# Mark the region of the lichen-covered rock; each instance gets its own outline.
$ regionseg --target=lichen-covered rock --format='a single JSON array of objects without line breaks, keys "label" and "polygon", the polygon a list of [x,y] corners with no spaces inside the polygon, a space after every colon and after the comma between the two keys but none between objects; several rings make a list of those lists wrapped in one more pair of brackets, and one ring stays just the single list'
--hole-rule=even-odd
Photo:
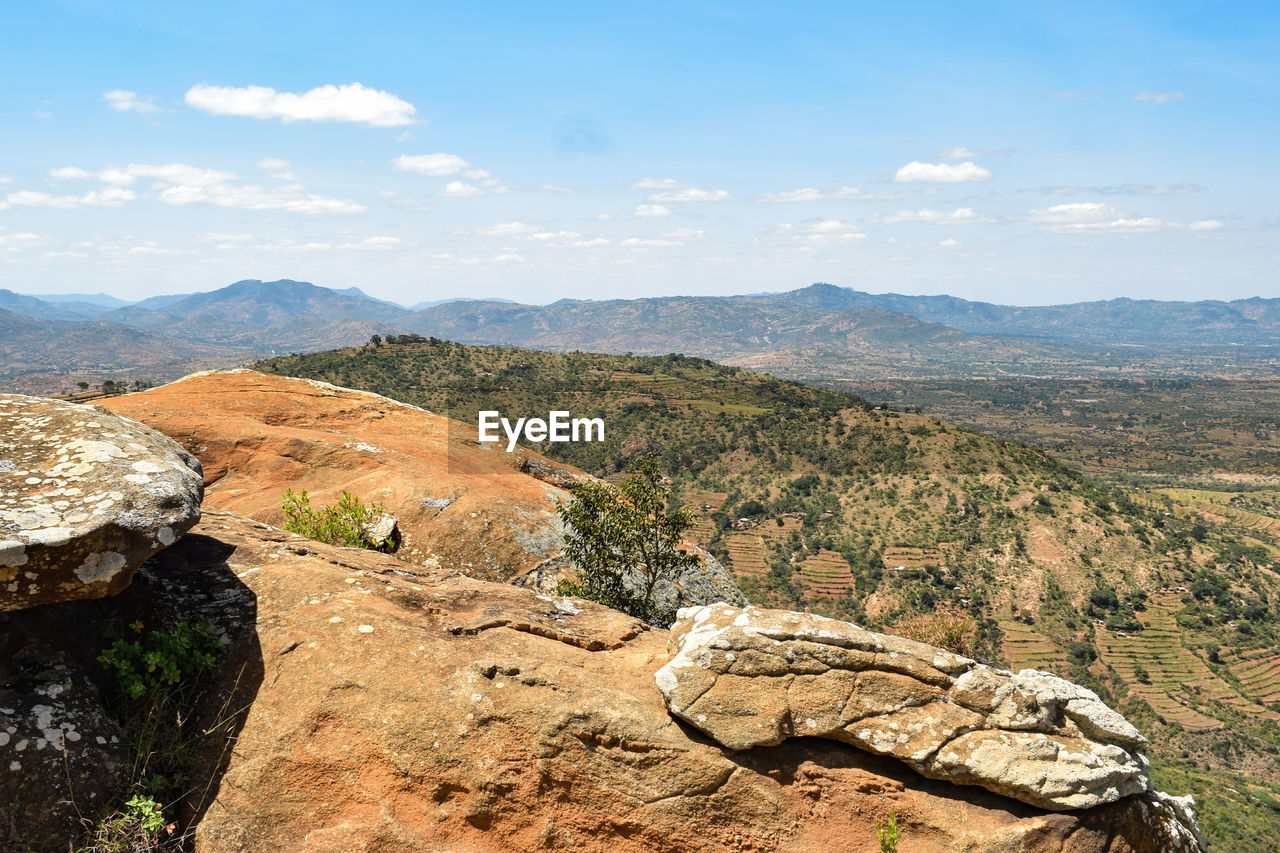
[{"label": "lichen-covered rock", "polygon": [[115,796],[126,786],[133,761],[124,734],[115,719],[104,708],[100,692],[71,653],[36,638],[24,643],[0,665],[0,849],[28,851],[65,850],[82,827],[81,818],[96,815],[120,804]]},{"label": "lichen-covered rock", "polygon": [[1135,748],[1146,739],[1130,724],[1085,688],[1035,669],[1012,674],[906,638],[874,633],[852,624],[809,614],[714,605],[682,610],[672,633],[673,657],[655,677],[669,711],[733,750],[780,743],[793,735],[825,737],[899,759],[926,777],[973,785],[1049,810],[1090,808],[1149,790],[1146,760]]},{"label": "lichen-covered rock", "polygon": [[169,545],[198,520],[202,486],[199,462],[177,444],[154,430],[104,410],[59,401],[16,395],[0,395],[0,612],[80,598],[99,598],[120,592],[143,560]]}]

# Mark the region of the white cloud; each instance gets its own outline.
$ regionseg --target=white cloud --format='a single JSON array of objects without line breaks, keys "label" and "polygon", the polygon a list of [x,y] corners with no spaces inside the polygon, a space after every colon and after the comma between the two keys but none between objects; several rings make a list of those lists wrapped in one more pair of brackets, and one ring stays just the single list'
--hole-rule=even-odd
[{"label": "white cloud", "polygon": [[953,238],[948,238],[941,241],[937,244],[939,248],[957,248],[961,246],[961,242]]},{"label": "white cloud", "polygon": [[1163,104],[1184,99],[1185,95],[1182,91],[1160,92],[1156,92],[1148,90],[1142,90],[1133,96],[1132,100],[1140,102],[1146,102],[1154,104]]},{"label": "white cloud", "polygon": [[277,158],[263,158],[257,162],[257,168],[270,172],[272,177],[282,180],[297,180],[297,176],[292,170],[290,161]]},{"label": "white cloud", "polygon": [[668,238],[648,238],[633,237],[622,240],[620,246],[631,248],[655,248],[678,247],[686,245],[684,241]]},{"label": "white cloud", "polygon": [[1115,219],[1091,222],[1080,222],[1044,225],[1041,230],[1052,233],[1067,234],[1098,233],[1145,233],[1169,230],[1200,231],[1218,230],[1225,226],[1218,220],[1199,220],[1188,222],[1169,222],[1150,217],[1137,218],[1121,217]]},{"label": "white cloud", "polygon": [[222,233],[211,232],[203,235],[197,239],[205,242],[209,242],[229,244],[239,244],[252,242],[255,238],[250,234]]},{"label": "white cloud", "polygon": [[679,229],[647,237],[631,237],[623,240],[618,244],[623,247],[637,249],[682,247],[687,245],[689,241],[702,239],[706,238],[706,232],[698,229]]},{"label": "white cloud", "polygon": [[634,215],[638,217],[660,217],[670,215],[670,209],[662,205],[654,204],[642,204],[635,207]]},{"label": "white cloud", "polygon": [[846,186],[832,189],[803,188],[775,193],[767,193],[756,196],[754,201],[761,203],[783,203],[806,202],[833,199],[856,200],[895,200],[904,197],[904,193],[883,194],[867,192],[858,187]]},{"label": "white cloud", "polygon": [[208,204],[219,207],[256,211],[273,211],[314,215],[364,213],[368,208],[354,201],[308,193],[299,185],[276,187],[265,187],[249,184],[216,183],[203,185],[195,184],[172,184],[160,190],[157,197],[162,202],[173,205]]},{"label": "white cloud", "polygon": [[108,188],[100,190],[92,190],[80,195],[53,195],[43,192],[24,190],[7,194],[0,205],[0,209],[11,206],[38,207],[62,209],[73,209],[85,207],[118,207],[138,198],[133,191],[117,188]]},{"label": "white cloud", "polygon": [[566,193],[573,192],[573,188],[555,184],[545,183],[539,185],[539,189],[546,191],[560,193]]},{"label": "white cloud", "polygon": [[1159,231],[1164,227],[1164,223],[1158,219],[1149,217],[1143,218],[1121,218],[1109,221],[1070,223],[1045,226],[1043,230],[1055,233],[1135,233]]},{"label": "white cloud", "polygon": [[938,159],[942,161],[952,162],[970,160],[984,156],[1008,157],[1021,152],[1018,148],[984,149],[974,148],[966,146],[957,146],[943,150]]},{"label": "white cloud", "polygon": [[893,179],[895,183],[916,182],[957,183],[986,181],[992,179],[992,172],[970,161],[952,164],[913,161],[898,169]]},{"label": "white cloud", "polygon": [[630,186],[633,189],[669,189],[682,188],[689,185],[674,179],[668,178],[659,179],[648,177],[644,177],[634,180]]},{"label": "white cloud", "polygon": [[429,176],[443,176],[452,175],[471,167],[468,161],[456,155],[443,153],[416,155],[402,155],[391,161],[394,170],[400,172],[409,172]]},{"label": "white cloud", "polygon": [[4,184],[8,184],[13,182],[13,178],[6,174],[0,173],[0,185]]},{"label": "white cloud", "polygon": [[701,203],[721,201],[731,199],[732,195],[728,191],[722,190],[711,190],[695,187],[685,187],[685,188],[656,193],[647,198],[649,202],[672,203]]},{"label": "white cloud", "polygon": [[53,241],[49,238],[43,235],[27,232],[0,234],[0,248],[13,251],[25,248],[47,245]]},{"label": "white cloud", "polygon": [[148,115],[164,111],[155,102],[156,96],[148,95],[140,95],[136,92],[124,90],[112,90],[104,93],[102,97],[111,109],[122,112],[136,112],[144,115]]},{"label": "white cloud", "polygon": [[350,244],[352,247],[368,249],[383,249],[394,248],[401,245],[402,241],[398,238],[389,236],[384,236],[379,235],[365,238],[354,244]]},{"label": "white cloud", "polygon": [[440,196],[461,198],[482,196],[486,194],[485,190],[477,186],[460,181],[451,181],[439,193]]},{"label": "white cloud", "polygon": [[474,229],[475,234],[486,236],[519,236],[533,233],[539,230],[528,223],[517,221],[512,221]]},{"label": "white cloud", "polygon": [[865,239],[866,235],[854,224],[835,219],[828,219],[798,225],[791,223],[781,223],[773,229],[773,234],[777,237],[808,247],[844,245],[859,242]]},{"label": "white cloud", "polygon": [[93,173],[81,168],[72,166],[73,167],[62,167],[49,170],[48,175],[55,180],[68,180],[87,179],[93,177]]},{"label": "white cloud", "polygon": [[899,211],[891,214],[878,214],[869,218],[870,222],[890,224],[904,222],[915,222],[944,225],[988,223],[996,221],[992,218],[980,214],[972,208],[964,207],[949,212],[929,209]]},{"label": "white cloud", "polygon": [[304,121],[332,121],[360,123],[375,127],[391,127],[415,124],[416,107],[388,92],[366,87],[357,82],[343,85],[324,85],[302,93],[282,92],[265,86],[225,87],[200,84],[191,88],[185,95],[185,102],[193,108],[216,115],[228,115],[264,119],[279,119],[285,122]]},{"label": "white cloud", "polygon": [[1119,217],[1119,211],[1110,205],[1094,202],[1081,202],[1056,205],[1043,209],[1032,210],[1028,215],[1028,219],[1033,222],[1051,224],[1066,224],[1096,222]]},{"label": "white cloud", "polygon": [[1081,195],[1174,195],[1194,193],[1202,191],[1203,187],[1190,183],[1183,182],[1167,186],[1133,183],[1104,186],[1049,186],[1026,191],[1062,196]]},{"label": "white cloud", "polygon": [[131,189],[142,179],[151,179],[150,196],[166,204],[181,205],[200,203],[245,210],[276,211],[310,214],[340,214],[365,212],[365,206],[353,201],[308,193],[303,186],[295,183],[272,187],[241,183],[233,173],[177,163],[163,165],[135,164],[111,166],[93,173],[75,166],[51,170],[52,177],[64,179],[95,178],[108,187],[78,196],[54,196],[44,193],[25,191],[6,196],[6,204],[70,208],[90,206],[117,206],[141,197]]}]

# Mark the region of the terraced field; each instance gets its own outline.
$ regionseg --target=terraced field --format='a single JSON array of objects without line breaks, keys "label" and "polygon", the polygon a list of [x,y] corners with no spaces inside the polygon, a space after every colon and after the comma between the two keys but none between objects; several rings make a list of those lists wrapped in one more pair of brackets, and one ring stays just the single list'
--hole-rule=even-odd
[{"label": "terraced field", "polygon": [[1179,488],[1155,489],[1156,494],[1162,494],[1170,498],[1177,504],[1212,513],[1227,519],[1234,524],[1248,529],[1267,532],[1273,534],[1280,534],[1280,518],[1234,505],[1232,499],[1238,497],[1230,493],[1206,490]]},{"label": "terraced field", "polygon": [[768,552],[763,540],[759,535],[737,533],[730,536],[725,540],[733,573],[738,576],[762,576],[768,573]]},{"label": "terraced field", "polygon": [[817,554],[807,557],[797,568],[797,572],[800,577],[806,593],[823,598],[844,598],[851,594],[855,586],[850,565],[840,554],[824,549]]},{"label": "terraced field", "polygon": [[888,567],[922,568],[928,566],[934,566],[941,567],[945,565],[945,559],[943,554],[938,548],[925,548],[902,546],[895,546],[884,549],[882,556],[883,564]]},{"label": "terraced field", "polygon": [[[1159,714],[1170,722],[1177,722],[1189,730],[1198,731],[1221,728],[1222,723],[1195,707],[1214,700],[1249,714],[1270,719],[1280,719],[1279,715],[1248,699],[1210,670],[1204,660],[1182,645],[1180,632],[1173,615],[1182,605],[1177,594],[1163,593],[1154,596],[1148,610],[1138,615],[1145,630],[1124,635],[1099,629],[1095,633],[1095,641],[1104,661],[1129,682],[1132,692],[1144,699]],[[1142,683],[1135,672],[1139,666],[1148,674],[1149,683]]]},{"label": "terraced field", "polygon": [[1240,682],[1245,691],[1259,702],[1268,705],[1280,702],[1280,652],[1270,649],[1255,649],[1231,655],[1223,655],[1230,671]]},{"label": "terraced field", "polygon": [[1000,621],[1000,627],[1004,633],[1003,642],[1003,655],[1013,669],[1018,670],[1026,668],[1036,669],[1058,674],[1066,672],[1069,667],[1066,651],[1058,644],[1038,632],[1032,627],[1009,617]]},{"label": "terraced field", "polygon": [[798,531],[804,528],[804,520],[788,516],[782,517],[783,523],[780,527],[774,519],[767,519],[752,530],[754,532],[772,541],[786,538],[793,530]]}]

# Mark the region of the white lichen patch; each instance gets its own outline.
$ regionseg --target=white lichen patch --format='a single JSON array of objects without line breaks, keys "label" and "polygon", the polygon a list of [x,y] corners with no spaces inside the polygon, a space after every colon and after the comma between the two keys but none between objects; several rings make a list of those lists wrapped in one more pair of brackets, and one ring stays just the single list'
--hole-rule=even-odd
[{"label": "white lichen patch", "polygon": [[112,552],[99,552],[91,555],[75,572],[76,576],[84,583],[89,584],[107,581],[114,577],[128,562],[123,554]]}]

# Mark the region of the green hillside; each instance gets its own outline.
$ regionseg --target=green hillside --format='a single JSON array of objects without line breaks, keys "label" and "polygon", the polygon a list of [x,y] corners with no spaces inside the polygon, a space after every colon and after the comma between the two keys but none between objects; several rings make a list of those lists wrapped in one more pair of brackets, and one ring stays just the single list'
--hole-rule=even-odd
[{"label": "green hillside", "polygon": [[764,605],[807,609],[877,627],[891,627],[912,614],[944,610],[971,616],[978,626],[980,655],[1013,665],[1048,669],[1097,689],[1154,735],[1155,757],[1192,779],[1219,772],[1246,772],[1256,787],[1280,783],[1280,706],[1272,673],[1277,643],[1278,554],[1266,542],[1095,483],[1031,447],[918,415],[886,410],[857,397],[683,356],[636,357],[481,347],[429,340],[269,359],[257,369],[375,391],[474,424],[479,409],[498,409],[507,417],[540,416],[555,408],[606,419],[603,444],[537,444],[539,451],[607,477],[641,457],[657,457],[686,501],[700,512],[698,535],[735,573],[750,598]]}]

